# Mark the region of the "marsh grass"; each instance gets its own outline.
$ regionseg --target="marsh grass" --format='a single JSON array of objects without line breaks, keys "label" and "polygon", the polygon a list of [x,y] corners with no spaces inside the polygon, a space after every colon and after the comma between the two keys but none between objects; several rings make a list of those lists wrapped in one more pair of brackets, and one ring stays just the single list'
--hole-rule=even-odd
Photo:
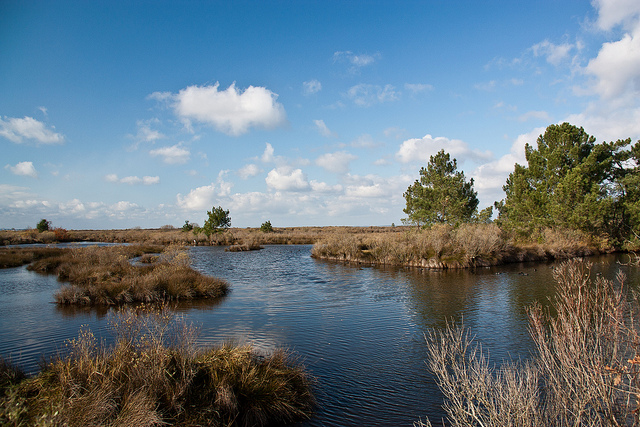
[{"label": "marsh grass", "polygon": [[138,302],[148,303],[153,302],[222,297],[228,292],[228,285],[225,281],[204,275],[192,269],[190,265],[190,259],[183,247],[174,245],[166,247],[152,264],[134,265],[130,260],[145,253],[154,253],[159,251],[158,247],[142,247],[133,245],[127,246],[93,247],[74,249],[32,263],[28,268],[39,273],[57,275],[59,280],[67,282],[55,295],[56,302],[63,304],[102,305],[114,305]]},{"label": "marsh grass", "polygon": [[506,234],[495,224],[465,224],[455,227],[443,224],[439,224],[426,229],[405,229],[394,232],[367,234],[362,233],[346,234],[337,233],[325,236],[315,244],[312,250],[312,257],[350,262],[430,268],[457,268],[480,267],[512,262],[560,259],[591,255],[611,249],[606,241],[595,241],[583,233],[570,230],[547,229],[542,235],[525,241],[516,239]]},{"label": "marsh grass", "polygon": [[[637,321],[640,310],[640,304],[636,295],[630,295],[624,283],[624,275],[619,274],[616,282],[597,277],[591,277],[590,265],[574,261],[567,261],[554,271],[558,291],[549,309],[535,303],[529,310],[530,332],[537,350],[529,362],[505,362],[498,368],[489,363],[486,353],[463,326],[449,325],[442,331],[432,331],[427,335],[429,357],[428,365],[445,397],[444,408],[450,426],[597,426],[634,426],[640,424],[640,328]],[[431,425],[427,422],[416,422],[416,426]]]},{"label": "marsh grass", "polygon": [[0,401],[0,423],[12,425],[57,425],[80,426],[116,425],[136,426],[173,425],[251,426],[278,425],[309,418],[314,402],[310,392],[311,378],[285,351],[277,351],[270,355],[260,355],[247,346],[224,345],[218,348],[198,349],[195,344],[197,330],[165,309],[141,308],[123,310],[112,318],[111,328],[115,336],[115,344],[109,347],[97,340],[90,330],[81,330],[78,337],[68,342],[64,353],[45,364],[37,376],[3,386],[4,397]]},{"label": "marsh grass", "polygon": [[0,268],[10,268],[17,267],[34,262],[40,259],[55,256],[63,252],[69,250],[64,249],[43,247],[45,248],[36,248],[33,247],[29,248],[0,248]]}]

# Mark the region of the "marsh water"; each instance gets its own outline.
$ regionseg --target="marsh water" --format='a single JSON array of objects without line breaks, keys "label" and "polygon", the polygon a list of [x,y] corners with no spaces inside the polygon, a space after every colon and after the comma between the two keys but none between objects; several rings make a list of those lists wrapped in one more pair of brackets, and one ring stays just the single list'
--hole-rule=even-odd
[{"label": "marsh water", "polygon": [[[190,249],[194,268],[206,274],[226,279],[231,285],[231,293],[218,303],[183,304],[178,311],[200,328],[199,344],[205,346],[221,344],[228,341],[251,344],[266,353],[276,348],[288,348],[315,378],[314,389],[317,405],[314,417],[301,426],[406,425],[426,416],[437,422],[442,416],[442,397],[426,366],[427,351],[424,335],[430,329],[443,327],[446,320],[463,321],[497,363],[506,359],[514,360],[528,358],[533,346],[527,332],[526,307],[535,301],[546,302],[553,293],[552,264],[518,264],[475,270],[443,271],[346,265],[311,259],[311,246],[267,246],[262,251],[226,253],[222,247],[195,247]],[[75,338],[83,325],[108,340],[108,309],[67,309],[53,303],[53,294],[60,285],[54,277],[38,275],[21,268],[0,270],[0,354],[32,373],[38,372],[40,361],[63,349],[65,340]],[[620,255],[592,257],[593,271],[611,278],[622,268],[632,286],[640,281],[640,269],[619,266]]]}]

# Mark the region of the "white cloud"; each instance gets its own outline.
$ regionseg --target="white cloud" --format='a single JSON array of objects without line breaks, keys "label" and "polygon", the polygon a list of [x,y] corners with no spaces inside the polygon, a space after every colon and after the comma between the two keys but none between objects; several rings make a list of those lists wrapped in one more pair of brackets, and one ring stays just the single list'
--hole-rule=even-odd
[{"label": "white cloud", "polygon": [[185,196],[179,194],[176,196],[177,200],[177,206],[182,209],[192,211],[205,211],[213,206],[215,199],[215,184],[211,183],[210,185],[198,187],[192,190]]},{"label": "white cloud", "polygon": [[[211,86],[189,86],[170,96],[175,112],[189,127],[191,120],[213,126],[216,130],[232,136],[237,136],[248,132],[250,128],[255,127],[270,129],[286,123],[286,114],[283,106],[276,101],[278,95],[263,87],[250,86],[243,91],[238,90],[234,83],[225,90],[219,91],[219,82]],[[153,99],[166,100],[166,94],[152,95]]]},{"label": "white cloud", "polygon": [[256,176],[261,170],[257,165],[253,164],[248,164],[239,169],[238,171],[238,175],[243,179],[247,179],[251,177]]},{"label": "white cloud", "polygon": [[318,131],[322,136],[330,138],[334,138],[337,137],[337,134],[331,131],[327,126],[323,120],[313,120],[314,124],[315,124]]},{"label": "white cloud", "polygon": [[340,151],[332,153],[327,153],[322,155],[317,158],[315,163],[319,166],[330,172],[338,174],[346,174],[349,170],[349,163],[358,157],[345,151]]},{"label": "white cloud", "polygon": [[303,82],[303,94],[307,96],[310,95],[314,94],[320,91],[322,88],[321,82],[315,79],[311,79],[313,80]]},{"label": "white cloud", "polygon": [[623,95],[637,97],[640,91],[640,25],[635,34],[626,34],[618,41],[603,44],[596,58],[591,59],[585,69],[585,73],[596,78],[591,86],[591,90],[607,100]]},{"label": "white cloud", "polygon": [[265,179],[267,186],[271,189],[282,191],[300,191],[308,189],[310,185],[301,169],[294,169],[290,167],[282,166],[271,170]]},{"label": "white cloud", "polygon": [[141,184],[146,185],[152,185],[159,184],[160,180],[159,176],[144,176],[141,178],[137,176],[130,176],[124,177],[120,179],[116,174],[109,174],[104,177],[107,182],[119,183],[133,185]]},{"label": "white cloud", "polygon": [[266,146],[264,151],[261,157],[262,162],[267,163],[273,162],[274,160],[274,150],[273,146],[269,143],[266,143]]},{"label": "white cloud", "polygon": [[39,177],[38,176],[37,172],[32,162],[20,162],[14,166],[6,165],[5,168],[11,172],[16,175],[25,176],[29,176],[35,178]]},{"label": "white cloud", "polygon": [[159,184],[160,180],[159,176],[144,176],[142,179],[142,183],[145,185],[152,185]]},{"label": "white cloud", "polygon": [[424,136],[426,137],[409,139],[404,141],[396,153],[396,158],[402,163],[407,163],[414,162],[425,163],[429,161],[430,156],[434,155],[439,151],[443,149],[453,157],[457,159],[458,163],[466,159],[477,161],[485,161],[492,156],[490,152],[481,152],[477,150],[471,150],[468,145],[464,141],[442,137],[433,137],[429,135]]},{"label": "white cloud", "polygon": [[355,54],[350,51],[336,51],[333,56],[333,63],[346,63],[350,64],[349,71],[350,72],[355,74],[363,67],[371,65],[377,60],[381,58],[381,53],[372,54]]},{"label": "white cloud", "polygon": [[347,93],[347,97],[353,101],[357,106],[368,107],[379,103],[390,102],[398,100],[400,95],[399,94],[392,85],[386,85],[382,87],[378,85],[364,84],[359,84],[350,88]]},{"label": "white cloud", "polygon": [[47,128],[45,124],[31,117],[26,116],[23,118],[7,118],[9,117],[0,118],[0,135],[10,140],[15,143],[21,143],[26,139],[34,140],[38,143],[45,144],[55,144],[64,142],[64,136]]},{"label": "white cloud", "polygon": [[167,137],[160,132],[151,127],[160,123],[159,119],[151,119],[149,120],[138,120],[136,123],[137,128],[137,132],[135,137],[136,141],[153,143],[158,140]]},{"label": "white cloud", "polygon": [[557,45],[547,40],[545,40],[531,47],[534,56],[541,56],[545,57],[546,61],[551,64],[557,66],[569,58],[571,50],[575,47],[573,44],[565,43]]},{"label": "white cloud", "polygon": [[161,156],[164,162],[168,164],[184,164],[189,160],[190,156],[190,151],[179,144],[175,145],[156,149],[150,151],[149,154],[154,157]]},{"label": "white cloud", "polygon": [[434,89],[432,85],[428,84],[412,84],[406,83],[404,86],[406,90],[407,90],[415,94],[419,93],[424,92],[430,91]]},{"label": "white cloud", "polygon": [[478,196],[481,201],[482,206],[486,206],[505,197],[502,189],[510,173],[514,171],[515,163],[526,165],[525,146],[527,144],[537,147],[537,137],[545,132],[545,127],[538,127],[527,133],[519,135],[515,140],[512,145],[509,153],[504,155],[497,160],[483,164],[476,168],[471,175],[474,179],[474,187],[478,192]]},{"label": "white cloud", "polygon": [[338,184],[334,185],[329,185],[324,182],[319,182],[315,180],[310,181],[311,190],[315,193],[340,193],[343,189],[342,185]]},{"label": "white cloud", "polygon": [[640,3],[636,0],[593,0],[592,3],[598,10],[597,26],[606,31],[611,30],[614,26],[621,25],[627,30],[632,29],[638,24],[638,16],[640,16]]}]

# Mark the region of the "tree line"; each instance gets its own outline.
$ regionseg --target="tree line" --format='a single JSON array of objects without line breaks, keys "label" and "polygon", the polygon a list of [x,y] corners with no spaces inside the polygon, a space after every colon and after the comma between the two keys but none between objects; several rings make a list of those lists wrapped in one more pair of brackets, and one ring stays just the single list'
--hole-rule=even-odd
[{"label": "tree line", "polygon": [[[536,147],[526,144],[525,149],[526,165],[516,164],[503,187],[505,198],[494,203],[498,214],[495,221],[502,229],[524,236],[534,236],[544,228],[557,227],[578,230],[612,239],[612,243],[620,245],[627,240],[640,240],[640,140],[632,145],[631,139],[597,143],[595,137],[588,135],[584,130],[568,123],[549,125],[543,134],[538,137]],[[408,216],[404,223],[427,227],[437,223],[456,224],[472,222],[489,222],[493,215],[493,206],[478,211],[478,201],[473,179],[467,180],[462,172],[457,170],[457,162],[442,150],[431,157],[427,167],[420,168],[420,178],[405,191],[406,207],[404,211]]]}]

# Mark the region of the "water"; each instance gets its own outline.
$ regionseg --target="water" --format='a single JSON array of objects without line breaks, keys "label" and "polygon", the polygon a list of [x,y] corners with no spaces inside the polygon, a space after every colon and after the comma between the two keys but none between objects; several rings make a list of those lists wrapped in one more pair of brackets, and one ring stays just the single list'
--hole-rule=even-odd
[{"label": "water", "polygon": [[[217,345],[227,341],[250,344],[266,353],[276,348],[286,347],[303,363],[315,378],[314,392],[318,405],[313,418],[300,426],[410,425],[419,418],[429,416],[435,422],[443,416],[441,409],[442,398],[425,364],[427,353],[424,335],[430,328],[441,328],[447,319],[464,322],[495,360],[527,358],[533,346],[527,332],[526,307],[535,301],[546,302],[554,289],[551,264],[518,264],[474,271],[438,271],[350,266],[315,260],[310,257],[311,246],[268,246],[262,251],[230,253],[219,247],[196,247],[191,249],[194,269],[225,279],[231,284],[231,295],[216,303],[185,304],[178,309],[200,328],[199,342],[202,346]],[[64,341],[76,337],[81,326],[88,325],[97,336],[108,336],[106,310],[61,308],[53,303],[53,294],[60,285],[54,277],[35,274],[23,268],[0,270],[0,352],[30,372],[37,372],[40,359],[51,356],[64,347]],[[594,270],[612,278],[618,269],[615,256],[592,258]],[[623,267],[631,284],[640,282],[640,269]]]}]

